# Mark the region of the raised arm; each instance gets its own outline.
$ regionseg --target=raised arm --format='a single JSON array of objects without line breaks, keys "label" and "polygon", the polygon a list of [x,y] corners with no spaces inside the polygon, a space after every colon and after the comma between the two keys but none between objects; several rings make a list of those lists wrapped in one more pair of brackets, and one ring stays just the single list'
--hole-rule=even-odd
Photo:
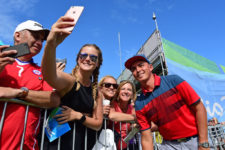
[{"label": "raised arm", "polygon": [[56,48],[59,44],[63,42],[63,40],[72,32],[68,32],[65,27],[69,27],[74,26],[73,19],[69,17],[64,17],[66,16],[59,18],[57,22],[54,24],[53,25],[47,39],[43,56],[42,61],[42,72],[45,80],[54,88],[58,91],[60,91],[68,87],[68,84],[71,83],[71,76],[61,71],[56,71]]}]

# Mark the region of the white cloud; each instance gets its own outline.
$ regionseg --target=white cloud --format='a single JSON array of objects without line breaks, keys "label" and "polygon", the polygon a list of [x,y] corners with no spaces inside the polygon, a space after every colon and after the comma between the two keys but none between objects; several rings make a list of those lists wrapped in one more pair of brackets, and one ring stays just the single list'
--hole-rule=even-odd
[{"label": "white cloud", "polygon": [[[13,33],[16,26],[20,21],[17,18],[17,17],[22,16],[27,16],[31,14],[32,13],[32,9],[34,6],[38,1],[39,0],[1,0],[0,11],[0,40],[2,40],[5,44],[12,43],[13,39]],[[28,12],[30,13],[27,13]]]}]

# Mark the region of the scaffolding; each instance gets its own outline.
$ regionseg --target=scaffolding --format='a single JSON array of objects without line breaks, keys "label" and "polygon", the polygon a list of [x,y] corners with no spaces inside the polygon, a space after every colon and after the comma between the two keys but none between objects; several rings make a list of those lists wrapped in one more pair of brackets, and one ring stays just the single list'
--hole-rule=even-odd
[{"label": "scaffolding", "polygon": [[[137,55],[141,55],[139,54],[145,55],[148,60],[150,61],[154,68],[152,72],[158,75],[167,75],[168,73],[168,69],[166,65],[165,54],[164,56],[163,46],[159,30],[156,29],[150,36],[142,46],[136,54]],[[128,80],[132,81],[135,85],[136,86],[136,90],[139,91],[140,89],[140,83],[134,79],[130,70],[126,69],[125,68],[119,77],[118,76],[117,82],[119,83],[124,80]]]}]

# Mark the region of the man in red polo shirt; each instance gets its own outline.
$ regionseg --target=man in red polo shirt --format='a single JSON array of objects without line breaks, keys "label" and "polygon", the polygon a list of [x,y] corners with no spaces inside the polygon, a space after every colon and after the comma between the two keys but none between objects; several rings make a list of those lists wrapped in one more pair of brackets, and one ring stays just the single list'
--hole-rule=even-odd
[{"label": "man in red polo shirt", "polygon": [[13,54],[16,54],[16,50],[11,50],[2,52],[2,49],[9,47],[10,46],[3,45],[5,46],[0,45],[0,74],[1,72],[7,64],[12,64],[15,60],[15,59],[11,57],[7,57]]},{"label": "man in red polo shirt", "polygon": [[[43,28],[42,25],[35,21],[29,20],[18,25],[15,30],[14,35],[14,46],[23,43],[27,43],[31,53],[17,58],[16,59],[6,58],[1,57],[0,62],[0,98],[18,98],[28,102],[33,103],[41,107],[57,107],[60,102],[60,98],[58,94],[44,81],[42,76],[41,69],[38,65],[33,62],[33,56],[35,56],[41,51],[43,42],[46,38],[48,36],[49,30]],[[29,107],[25,136],[23,146],[21,143],[24,126],[24,122],[26,109],[26,106],[21,104],[11,103],[8,102],[7,105],[4,118],[3,127],[1,132],[0,143],[0,150],[19,150],[21,144],[23,150],[39,150],[38,145],[36,137],[37,136],[40,124],[40,108],[36,107]],[[0,119],[2,116],[2,111],[6,103],[0,101]],[[0,50],[6,46],[1,46]],[[11,51],[10,53],[15,53]]]},{"label": "man in red polo shirt", "polygon": [[206,110],[198,95],[189,84],[177,75],[159,76],[152,73],[153,67],[148,60],[144,55],[137,55],[127,60],[125,64],[126,68],[130,70],[135,78],[135,79],[139,81],[141,85],[142,91],[141,95],[137,99],[135,103],[135,109],[138,122],[140,126],[141,134],[142,135],[141,142],[143,150],[148,150],[153,149],[153,145],[151,133],[151,121],[155,123],[158,127],[160,133],[163,137],[163,142],[161,146],[160,145],[160,150],[178,150],[182,149],[193,150],[209,150],[207,123],[207,115]]}]

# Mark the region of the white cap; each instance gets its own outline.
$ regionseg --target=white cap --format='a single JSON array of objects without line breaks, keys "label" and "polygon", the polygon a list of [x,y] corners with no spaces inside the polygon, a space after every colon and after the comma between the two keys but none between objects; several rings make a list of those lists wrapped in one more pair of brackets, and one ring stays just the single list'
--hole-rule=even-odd
[{"label": "white cap", "polygon": [[31,20],[27,20],[27,21],[20,23],[16,28],[14,32],[14,35],[16,31],[17,32],[24,30],[39,31],[43,31],[41,30],[45,31],[45,41],[49,33],[49,30],[44,28],[43,27],[41,24],[35,21]]}]

